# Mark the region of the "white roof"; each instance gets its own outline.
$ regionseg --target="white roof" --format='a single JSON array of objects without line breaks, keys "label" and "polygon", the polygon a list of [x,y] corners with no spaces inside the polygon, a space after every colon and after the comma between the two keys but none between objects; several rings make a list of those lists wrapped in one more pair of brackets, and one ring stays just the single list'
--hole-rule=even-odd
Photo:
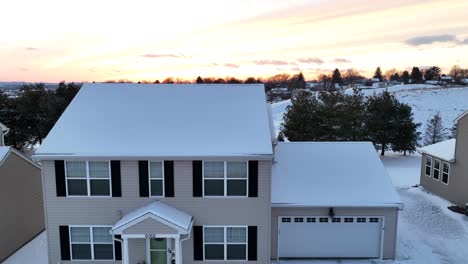
[{"label": "white roof", "polygon": [[319,207],[401,207],[402,203],[392,184],[390,179],[372,144],[368,142],[307,142],[285,143],[280,142],[275,149],[275,160],[272,173],[272,207],[288,206],[304,207],[308,206]]},{"label": "white roof", "polygon": [[451,139],[444,141],[423,147],[419,149],[419,152],[445,160],[451,162],[455,161],[455,153],[456,139]]},{"label": "white roof", "polygon": [[1,146],[0,147],[0,164],[1,164],[3,160],[7,155],[9,152],[11,147]]},{"label": "white roof", "polygon": [[245,157],[254,156],[272,159],[272,136],[270,132],[266,98],[263,84],[239,84],[235,85],[217,84],[84,84],[80,91],[60,118],[35,154],[37,160],[45,159],[83,157],[88,158],[103,157],[138,158],[145,157],[172,158],[221,156],[226,157]]},{"label": "white roof", "polygon": [[181,229],[185,231],[190,231],[192,225],[192,221],[193,217],[173,207],[158,201],[156,201],[144,206],[139,208],[129,213],[123,217],[112,227],[112,232],[120,228],[131,222],[147,215],[151,215],[155,216],[176,226],[176,228]]}]

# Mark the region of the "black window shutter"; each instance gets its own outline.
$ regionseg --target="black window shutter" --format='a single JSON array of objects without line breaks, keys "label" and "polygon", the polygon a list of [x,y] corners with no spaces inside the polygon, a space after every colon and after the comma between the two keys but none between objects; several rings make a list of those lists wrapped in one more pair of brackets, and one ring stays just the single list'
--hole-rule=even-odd
[{"label": "black window shutter", "polygon": [[257,259],[257,226],[249,226],[248,229],[248,260],[251,261],[256,261]]},{"label": "black window shutter", "polygon": [[61,255],[61,260],[70,260],[70,252],[69,233],[69,227],[67,226],[59,226],[60,243]]},{"label": "black window shutter", "polygon": [[258,161],[254,160],[250,160],[248,164],[249,190],[248,191],[249,197],[258,197]]},{"label": "black window shutter", "polygon": [[121,189],[121,170],[120,161],[116,161],[115,160],[111,161],[111,171],[112,191],[112,196],[115,197],[120,197],[122,196]]},{"label": "black window shutter", "polygon": [[203,226],[194,226],[193,229],[194,250],[194,260],[197,261],[203,261],[204,256],[203,255]]},{"label": "black window shutter", "polygon": [[203,186],[202,171],[202,161],[196,160],[194,160],[193,163],[193,197],[202,197]]},{"label": "black window shutter", "polygon": [[165,191],[165,197],[174,197],[174,161],[164,161],[164,179],[165,187],[164,185]]},{"label": "black window shutter", "polygon": [[66,195],[66,185],[65,172],[65,168],[64,161],[62,160],[56,160],[55,163],[55,168],[56,188],[56,193],[58,197],[65,197]]},{"label": "black window shutter", "polygon": [[114,244],[115,260],[122,260],[122,249],[120,239],[121,241],[121,235],[116,235],[113,237],[120,240],[115,240],[114,239]]},{"label": "black window shutter", "polygon": [[149,177],[148,172],[149,174],[148,167],[148,161],[139,161],[139,185],[140,197],[149,197]]}]

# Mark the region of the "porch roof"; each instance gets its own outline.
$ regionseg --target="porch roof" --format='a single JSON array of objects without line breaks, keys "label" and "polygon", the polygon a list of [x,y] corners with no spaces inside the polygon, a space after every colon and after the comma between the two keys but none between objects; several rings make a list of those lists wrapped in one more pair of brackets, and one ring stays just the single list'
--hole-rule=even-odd
[{"label": "porch roof", "polygon": [[177,229],[182,231],[189,232],[192,227],[192,223],[193,217],[173,207],[158,201],[156,201],[144,206],[139,208],[129,213],[120,219],[112,228],[112,232],[122,228],[126,229],[128,224],[130,226],[137,223],[149,216],[152,216],[160,219],[172,225]]}]

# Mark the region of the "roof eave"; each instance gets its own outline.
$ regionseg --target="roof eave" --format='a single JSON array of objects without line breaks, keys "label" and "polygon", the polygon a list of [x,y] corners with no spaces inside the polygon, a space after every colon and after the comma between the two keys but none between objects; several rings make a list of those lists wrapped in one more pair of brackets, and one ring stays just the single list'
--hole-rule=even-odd
[{"label": "roof eave", "polygon": [[274,156],[273,153],[269,154],[232,154],[228,155],[224,154],[216,155],[154,155],[104,155],[82,154],[39,154],[33,155],[33,161],[53,160],[82,159],[110,160],[114,159],[123,160],[144,160],[151,159],[174,160],[184,160],[207,159],[244,159],[267,160],[272,160]]},{"label": "roof eave", "polygon": [[396,203],[386,203],[364,204],[306,204],[284,203],[272,203],[271,206],[273,208],[309,208],[307,207],[328,208],[332,207],[337,208],[394,208],[403,209],[404,205],[400,202]]}]

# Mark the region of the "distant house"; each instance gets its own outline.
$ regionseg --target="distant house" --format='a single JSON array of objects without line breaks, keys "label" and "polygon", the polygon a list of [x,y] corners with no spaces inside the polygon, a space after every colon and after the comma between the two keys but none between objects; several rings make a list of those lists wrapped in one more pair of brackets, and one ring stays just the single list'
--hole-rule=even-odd
[{"label": "distant house", "polygon": [[465,79],[461,79],[461,83],[464,84],[468,84],[468,78],[463,78]]},{"label": "distant house", "polygon": [[427,84],[434,85],[438,85],[439,83],[439,81],[437,80],[428,80],[424,82]]},{"label": "distant house", "polygon": [[455,81],[454,80],[451,76],[441,76],[439,82],[440,84],[444,84],[446,85],[451,84]]},{"label": "distant house", "polygon": [[424,147],[420,149],[422,157],[420,183],[425,189],[446,199],[462,207],[466,206],[468,202],[468,114],[467,110],[454,121],[457,123],[457,135],[455,139],[448,140]]},{"label": "distant house", "polygon": [[0,263],[11,255],[43,231],[45,227],[41,174],[40,166],[26,157],[20,152],[11,147],[4,146],[4,135],[9,131],[7,127],[0,123],[0,210],[1,214],[0,221]]},{"label": "distant house", "polygon": [[290,93],[288,89],[289,88],[273,88],[268,92],[272,95],[286,95]]}]

